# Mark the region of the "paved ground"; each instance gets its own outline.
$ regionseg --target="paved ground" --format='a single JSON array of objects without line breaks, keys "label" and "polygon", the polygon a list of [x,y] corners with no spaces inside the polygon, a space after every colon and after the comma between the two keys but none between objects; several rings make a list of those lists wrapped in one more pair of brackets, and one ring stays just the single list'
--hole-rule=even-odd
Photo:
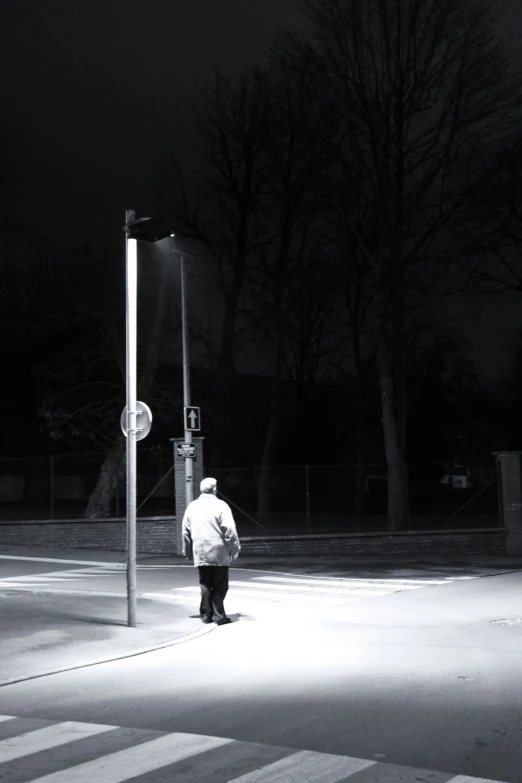
[{"label": "paved ground", "polygon": [[[60,722],[0,715],[0,780],[11,783],[90,783],[94,780],[115,782],[130,780],[145,783],[204,783],[273,783],[279,781],[289,783],[340,783],[351,780],[355,783],[406,783],[416,781],[435,783],[488,783],[482,779],[387,763],[382,761],[308,751],[185,732],[162,732],[109,725],[71,721]],[[32,752],[27,755],[27,743],[30,738]]]},{"label": "paved ground", "polygon": [[[210,632],[214,628],[202,626],[198,615],[199,590],[196,571],[181,557],[140,556],[137,570],[138,592],[137,628],[127,628],[126,570],[123,553],[82,550],[55,550],[20,547],[3,547],[0,551],[0,597],[2,604],[2,649],[4,653],[0,682],[29,677],[44,672],[117,657]],[[330,614],[346,604],[395,591],[414,589],[516,568],[518,560],[496,558],[477,558],[452,563],[442,560],[335,558],[258,558],[240,561],[231,569],[228,608],[234,619],[248,620],[269,613],[305,610]],[[335,585],[320,585],[326,576],[337,581]]]},{"label": "paved ground", "polygon": [[[514,558],[430,559],[250,559],[232,570],[228,612],[240,621],[224,628],[200,626],[194,570],[178,558],[141,558],[138,573],[140,627],[126,628],[125,572],[122,554],[4,547],[0,550],[0,610],[2,618],[2,677],[37,674],[51,664],[68,667],[106,657],[113,662],[76,669],[0,687],[0,783],[91,783],[182,781],[242,782],[311,781],[470,783],[473,779],[521,783],[522,627],[490,624],[497,619],[522,618],[522,562]],[[163,643],[170,645],[134,657],[127,654]]]}]

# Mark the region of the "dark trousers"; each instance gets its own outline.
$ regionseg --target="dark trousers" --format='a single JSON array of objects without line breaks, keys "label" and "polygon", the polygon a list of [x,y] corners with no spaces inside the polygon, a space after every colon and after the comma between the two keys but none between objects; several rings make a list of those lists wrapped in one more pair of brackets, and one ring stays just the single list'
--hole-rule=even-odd
[{"label": "dark trousers", "polygon": [[200,616],[203,620],[210,621],[219,622],[227,618],[224,606],[224,600],[228,590],[228,578],[229,566],[198,566],[199,576],[199,580],[201,591]]}]

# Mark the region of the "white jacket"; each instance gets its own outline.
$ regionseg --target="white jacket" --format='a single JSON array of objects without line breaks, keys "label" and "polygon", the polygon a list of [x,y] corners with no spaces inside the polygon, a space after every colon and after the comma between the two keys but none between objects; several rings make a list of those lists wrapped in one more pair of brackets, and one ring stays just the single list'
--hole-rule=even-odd
[{"label": "white jacket", "polygon": [[240,549],[240,544],[231,510],[227,503],[208,493],[202,493],[198,498],[189,504],[185,512],[182,525],[183,549],[183,555],[189,559],[194,559],[194,566],[228,566],[238,556]]}]

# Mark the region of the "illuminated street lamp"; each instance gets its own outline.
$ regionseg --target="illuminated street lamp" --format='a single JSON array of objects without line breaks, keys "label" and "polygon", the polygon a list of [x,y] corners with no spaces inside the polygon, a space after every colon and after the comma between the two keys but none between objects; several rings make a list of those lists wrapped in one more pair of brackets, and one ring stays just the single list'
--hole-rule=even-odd
[{"label": "illuminated street lamp", "polygon": [[[182,343],[183,387],[184,427],[184,444],[192,444],[192,431],[189,427],[187,415],[191,405],[189,358],[188,323],[187,315],[186,292],[185,257],[197,254],[199,246],[198,240],[188,239],[181,239],[172,233],[174,239],[172,249],[180,258],[181,299]],[[185,505],[189,504],[193,499],[193,458],[189,450],[185,455],[184,459],[185,469]]]},{"label": "illuminated street lamp", "polygon": [[136,627],[136,513],[137,509],[136,486],[137,481],[136,464],[138,431],[137,424],[137,250],[137,241],[153,243],[172,235],[171,229],[153,218],[137,218],[135,210],[126,210],[125,216],[126,272],[126,445],[126,508],[127,594],[128,626]]}]

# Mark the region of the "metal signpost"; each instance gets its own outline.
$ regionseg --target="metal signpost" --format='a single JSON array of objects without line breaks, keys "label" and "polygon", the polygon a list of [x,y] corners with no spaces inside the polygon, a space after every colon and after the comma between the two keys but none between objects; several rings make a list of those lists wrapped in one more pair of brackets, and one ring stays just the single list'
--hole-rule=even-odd
[{"label": "metal signpost", "polygon": [[182,325],[183,372],[184,418],[184,438],[187,449],[184,455],[185,463],[185,503],[186,507],[193,499],[193,461],[194,455],[190,449],[192,445],[192,432],[200,430],[200,408],[191,406],[190,395],[190,382],[187,315],[185,281],[185,256],[181,254],[181,291]]},{"label": "metal signpost", "polygon": [[150,432],[152,421],[152,414],[150,408],[145,403],[136,401],[134,405],[134,429],[131,435],[129,408],[126,404],[120,418],[120,426],[127,439],[127,568],[128,613],[128,625],[134,628],[136,624],[136,494],[136,442],[146,437]]}]

